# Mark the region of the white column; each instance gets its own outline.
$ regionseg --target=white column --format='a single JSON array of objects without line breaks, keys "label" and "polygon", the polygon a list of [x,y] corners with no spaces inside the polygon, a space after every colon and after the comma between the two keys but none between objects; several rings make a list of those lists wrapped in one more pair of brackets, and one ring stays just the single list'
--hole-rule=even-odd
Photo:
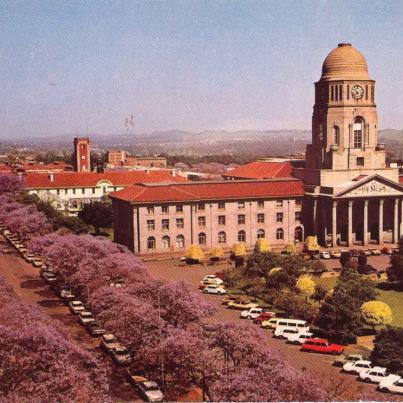
[{"label": "white column", "polygon": [[313,213],[313,225],[314,235],[317,236],[318,234],[317,214],[317,200],[318,199],[314,198]]},{"label": "white column", "polygon": [[363,243],[364,245],[368,245],[368,200],[365,200],[364,203],[364,207],[363,226]]},{"label": "white column", "polygon": [[398,228],[398,220],[399,204],[399,200],[400,199],[396,198],[394,204],[394,220],[393,237],[393,241],[394,243],[398,243],[399,239]]},{"label": "white column", "polygon": [[335,247],[337,243],[337,201],[333,201],[332,210],[332,246]]},{"label": "white column", "polygon": [[353,200],[349,200],[348,203],[348,246],[352,246],[352,214]]},{"label": "white column", "polygon": [[378,240],[379,244],[382,244],[383,242],[383,207],[384,201],[385,200],[381,199],[379,201],[379,231]]}]

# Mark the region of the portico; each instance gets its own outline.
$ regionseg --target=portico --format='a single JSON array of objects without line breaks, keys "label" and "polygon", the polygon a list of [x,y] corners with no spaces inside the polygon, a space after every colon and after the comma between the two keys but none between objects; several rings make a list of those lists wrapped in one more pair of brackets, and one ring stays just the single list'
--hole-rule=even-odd
[{"label": "portico", "polygon": [[314,221],[312,225],[322,244],[336,246],[367,245],[371,244],[396,243],[403,234],[403,188],[398,184],[377,175],[375,175],[332,195],[320,194],[314,200],[314,205],[323,212],[320,216],[316,213],[313,217]]}]

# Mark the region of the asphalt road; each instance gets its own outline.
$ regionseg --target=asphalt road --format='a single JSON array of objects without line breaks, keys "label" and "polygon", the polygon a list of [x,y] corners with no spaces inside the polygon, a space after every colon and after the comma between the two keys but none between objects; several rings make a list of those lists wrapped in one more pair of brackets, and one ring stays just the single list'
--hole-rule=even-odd
[{"label": "asphalt road", "polygon": [[[307,370],[314,374],[317,380],[328,390],[335,394],[333,400],[357,400],[362,391],[370,391],[374,393],[373,399],[378,398],[384,400],[388,397],[384,394],[376,391],[376,386],[357,381],[355,376],[341,373],[340,369],[332,366],[332,362],[335,357],[330,355],[307,353],[300,352],[298,346],[286,344],[285,341],[273,338],[268,330],[263,330],[267,333],[268,339],[268,344],[281,353],[291,365],[300,370]],[[192,266],[188,266],[180,262],[177,260],[170,260],[147,262],[146,265],[154,277],[171,282],[181,280],[187,283],[195,290],[199,293],[198,286],[199,282],[206,274],[212,274],[228,266],[228,264],[221,264],[213,267],[196,265]],[[217,309],[212,320],[219,321],[235,321],[240,320],[238,311],[228,309],[221,305],[221,301],[222,297],[211,295],[202,294],[207,300],[214,304]],[[380,268],[387,264],[390,259],[386,256],[375,256],[369,258],[369,263]],[[334,260],[326,261],[326,265],[336,267],[338,263]],[[348,345],[346,352],[351,351],[352,347]]]},{"label": "asphalt road", "polygon": [[[83,348],[94,353],[97,357],[107,365],[110,358],[99,348],[99,338],[90,336],[78,322],[76,316],[72,314],[66,306],[49,288],[47,284],[39,275],[39,269],[35,268],[30,264],[26,263],[17,252],[13,251],[12,253],[7,255],[0,253],[0,271],[6,278],[22,301],[40,306],[46,314],[52,318],[61,322],[73,339],[77,341]],[[110,395],[114,401],[142,401],[128,383],[124,382],[123,369],[119,368],[114,370],[110,383]],[[3,237],[0,240],[0,249],[7,244]]]}]

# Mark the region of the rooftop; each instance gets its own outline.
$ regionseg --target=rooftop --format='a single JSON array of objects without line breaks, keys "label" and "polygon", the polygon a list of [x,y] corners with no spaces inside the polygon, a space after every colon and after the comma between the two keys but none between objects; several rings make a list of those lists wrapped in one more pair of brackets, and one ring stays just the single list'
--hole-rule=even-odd
[{"label": "rooftop", "polygon": [[257,161],[255,161],[250,163],[246,164],[232,170],[227,171],[223,176],[226,177],[230,177],[246,179],[265,179],[283,177],[288,177],[292,176],[292,165],[288,162]]},{"label": "rooftop", "polygon": [[209,182],[194,182],[162,184],[149,183],[138,184],[116,192],[109,195],[113,198],[133,203],[175,202],[196,201],[243,199],[250,199],[274,197],[300,197],[304,195],[303,183],[300,180],[292,178],[281,178],[283,179],[261,180],[217,181]]}]

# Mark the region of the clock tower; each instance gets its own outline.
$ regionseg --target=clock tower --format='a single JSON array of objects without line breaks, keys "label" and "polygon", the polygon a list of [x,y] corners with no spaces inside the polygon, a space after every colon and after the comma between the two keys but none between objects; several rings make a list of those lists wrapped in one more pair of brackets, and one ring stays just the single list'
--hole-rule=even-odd
[{"label": "clock tower", "polygon": [[[323,64],[321,79],[315,83],[315,102],[313,110],[312,127],[312,144],[307,147],[306,160],[306,169],[320,169],[336,171],[362,171],[382,169],[386,167],[384,146],[378,142],[378,123],[375,99],[375,81],[370,79],[365,58],[359,51],[347,43],[342,43],[329,53]],[[333,184],[339,175],[335,174],[331,180]]]}]

